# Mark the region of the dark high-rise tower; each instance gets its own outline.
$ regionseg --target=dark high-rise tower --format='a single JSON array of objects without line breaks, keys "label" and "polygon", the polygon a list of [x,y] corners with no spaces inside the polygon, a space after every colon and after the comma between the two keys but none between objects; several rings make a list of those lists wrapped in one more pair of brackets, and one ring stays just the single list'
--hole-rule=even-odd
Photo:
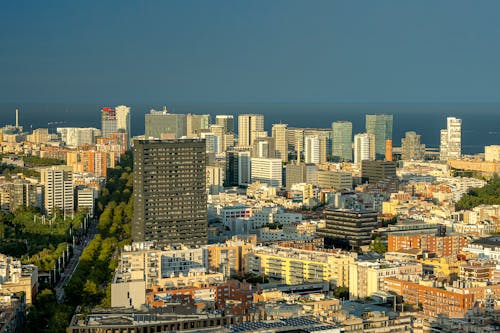
[{"label": "dark high-rise tower", "polygon": [[371,242],[371,233],[377,226],[377,213],[372,211],[341,209],[327,208],[325,211],[326,227],[317,231],[317,237],[325,237],[325,245],[329,246],[333,245],[337,247],[342,247],[348,249],[358,250],[363,246],[368,246]]},{"label": "dark high-rise tower", "polygon": [[206,145],[204,139],[174,139],[170,140],[134,140],[134,216],[132,226],[132,237],[134,241],[156,241],[161,245],[172,245],[176,244],[199,245],[207,243],[207,205],[206,182]]}]

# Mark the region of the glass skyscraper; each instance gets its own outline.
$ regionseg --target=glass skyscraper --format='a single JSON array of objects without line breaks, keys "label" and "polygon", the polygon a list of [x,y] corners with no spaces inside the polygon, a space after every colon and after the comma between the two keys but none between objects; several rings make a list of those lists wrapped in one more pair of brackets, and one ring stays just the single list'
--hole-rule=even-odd
[{"label": "glass skyscraper", "polygon": [[366,115],[366,132],[374,135],[375,139],[375,158],[378,160],[382,160],[385,158],[386,140],[392,140],[393,120],[393,115],[381,114],[377,114],[373,115]]},{"label": "glass skyscraper", "polygon": [[347,121],[338,121],[332,123],[332,133],[333,137],[332,142],[332,154],[335,161],[352,161],[352,123]]}]

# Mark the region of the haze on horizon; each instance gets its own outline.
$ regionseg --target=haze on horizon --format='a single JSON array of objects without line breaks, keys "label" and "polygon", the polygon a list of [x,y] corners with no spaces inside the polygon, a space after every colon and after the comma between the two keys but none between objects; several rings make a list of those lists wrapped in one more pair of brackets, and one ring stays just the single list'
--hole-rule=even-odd
[{"label": "haze on horizon", "polygon": [[67,103],[118,101],[122,103],[158,101],[199,103],[204,102],[281,102],[430,103],[443,102],[462,103],[500,102],[497,88],[500,84],[500,26],[497,19],[500,2],[491,0],[476,2],[458,0],[454,1],[299,1],[88,1],[84,3],[65,1],[21,1],[3,2],[0,6],[0,102],[63,102]]}]

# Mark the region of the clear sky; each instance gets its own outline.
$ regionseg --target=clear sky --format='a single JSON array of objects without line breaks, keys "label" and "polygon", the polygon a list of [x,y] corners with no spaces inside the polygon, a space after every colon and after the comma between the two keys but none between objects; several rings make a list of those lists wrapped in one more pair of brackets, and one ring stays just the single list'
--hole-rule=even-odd
[{"label": "clear sky", "polygon": [[30,1],[17,0],[0,2],[0,102],[79,102],[108,100],[126,103],[141,101],[206,102],[500,102],[500,1],[423,0],[313,1],[272,0],[224,1],[207,0],[193,1],[49,1]]}]

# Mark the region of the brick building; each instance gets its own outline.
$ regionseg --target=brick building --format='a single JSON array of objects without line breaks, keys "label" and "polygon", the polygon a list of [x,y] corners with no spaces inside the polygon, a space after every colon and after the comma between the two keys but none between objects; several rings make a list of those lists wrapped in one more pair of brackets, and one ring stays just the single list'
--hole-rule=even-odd
[{"label": "brick building", "polygon": [[468,245],[468,240],[464,236],[458,235],[447,235],[443,236],[429,235],[408,235],[388,235],[388,252],[394,252],[403,249],[418,249],[432,253],[436,253],[440,257],[456,256],[462,249]]}]

